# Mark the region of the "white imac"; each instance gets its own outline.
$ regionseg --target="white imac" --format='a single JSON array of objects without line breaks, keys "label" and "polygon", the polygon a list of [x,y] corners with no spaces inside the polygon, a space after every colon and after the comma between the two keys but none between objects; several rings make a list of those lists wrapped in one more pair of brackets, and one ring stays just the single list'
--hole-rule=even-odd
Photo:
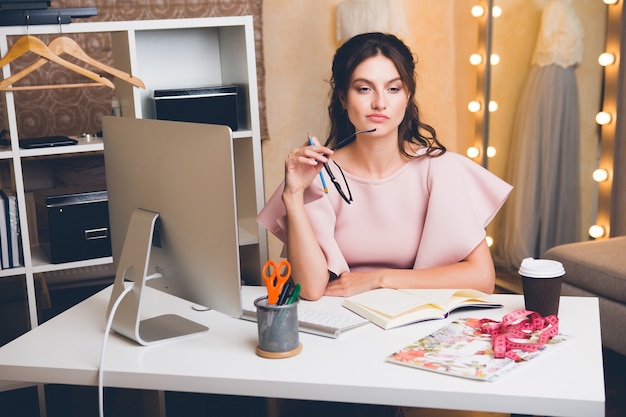
[{"label": "white imac", "polygon": [[113,259],[117,271],[107,314],[108,318],[116,300],[120,299],[111,324],[113,330],[143,345],[179,338],[207,331],[205,326],[164,311],[162,316],[147,318],[142,316],[141,308],[144,286],[149,286],[187,300],[192,304],[197,304],[238,318],[242,313],[239,251],[232,136],[230,128],[226,126],[107,116],[103,118],[104,151]]}]

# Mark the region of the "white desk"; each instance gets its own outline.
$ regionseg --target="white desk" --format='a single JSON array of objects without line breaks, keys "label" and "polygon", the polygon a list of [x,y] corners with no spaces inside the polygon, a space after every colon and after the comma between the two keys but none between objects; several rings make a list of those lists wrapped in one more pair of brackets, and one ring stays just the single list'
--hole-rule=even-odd
[{"label": "white desk", "polygon": [[[256,356],[257,331],[255,323],[230,318],[218,312],[196,312],[185,301],[154,291],[143,308],[147,316],[164,313],[166,309],[210,326],[208,333],[183,340],[146,347],[140,346],[116,334],[108,339],[105,385],[126,388],[193,392],[394,405],[572,417],[604,416],[605,402],[598,303],[596,298],[562,297],[560,312],[560,328],[562,333],[574,335],[575,339],[554,353],[535,359],[495,382],[483,382],[442,375],[388,363],[384,360],[387,355],[442,326],[450,319],[421,323],[385,332],[372,324],[344,333],[337,340],[301,333],[303,351],[295,357],[276,360]],[[110,287],[10,343],[0,349],[0,380],[81,385],[97,385],[97,371]],[[504,309],[464,311],[453,314],[452,318],[461,316],[501,318],[505,313],[523,307],[523,297],[515,295],[496,295],[496,299],[506,305]]]}]

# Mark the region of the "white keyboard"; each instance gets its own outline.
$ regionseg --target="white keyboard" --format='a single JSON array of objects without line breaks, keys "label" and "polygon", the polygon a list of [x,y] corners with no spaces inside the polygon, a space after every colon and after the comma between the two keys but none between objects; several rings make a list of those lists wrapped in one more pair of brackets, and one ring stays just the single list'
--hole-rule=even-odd
[{"label": "white keyboard", "polygon": [[355,314],[335,314],[328,312],[314,310],[303,307],[299,307],[298,314],[299,325],[302,331],[337,338],[340,333],[369,323],[368,320]]},{"label": "white keyboard", "polygon": [[[370,322],[341,306],[341,300],[327,297],[323,297],[322,300],[312,302],[301,300],[298,306],[299,331],[332,338],[337,338],[342,332],[362,326]],[[256,287],[244,287],[243,314],[241,319],[256,322],[256,308],[253,303],[255,298],[263,295],[264,288]]]}]

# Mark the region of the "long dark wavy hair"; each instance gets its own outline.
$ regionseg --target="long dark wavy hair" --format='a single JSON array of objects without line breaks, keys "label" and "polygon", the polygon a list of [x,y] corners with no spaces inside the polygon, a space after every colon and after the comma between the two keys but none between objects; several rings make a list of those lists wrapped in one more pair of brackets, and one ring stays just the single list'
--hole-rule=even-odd
[{"label": "long dark wavy hair", "polygon": [[420,120],[420,114],[415,100],[416,80],[414,56],[408,47],[394,35],[376,32],[357,35],[347,41],[337,50],[333,60],[331,84],[332,91],[328,109],[331,125],[329,135],[324,145],[332,147],[355,132],[355,128],[348,118],[348,113],[342,105],[341,99],[346,97],[353,72],[360,63],[369,58],[382,54],[393,62],[410,97],[404,117],[399,127],[398,144],[400,152],[407,157],[415,157],[414,153],[410,155],[405,148],[405,142],[417,144],[426,148],[425,155],[436,156],[443,154],[446,150],[445,146],[439,142],[434,128]]}]

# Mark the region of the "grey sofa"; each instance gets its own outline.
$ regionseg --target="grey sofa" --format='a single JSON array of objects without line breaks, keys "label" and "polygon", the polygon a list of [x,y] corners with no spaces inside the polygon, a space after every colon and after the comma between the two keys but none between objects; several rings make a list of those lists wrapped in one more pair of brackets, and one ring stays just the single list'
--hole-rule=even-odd
[{"label": "grey sofa", "polygon": [[603,346],[626,356],[626,235],[602,240],[590,241],[559,245],[546,251],[544,258],[560,261],[563,265],[566,272],[561,290],[562,295],[581,296],[593,296],[599,298],[602,338]]}]

